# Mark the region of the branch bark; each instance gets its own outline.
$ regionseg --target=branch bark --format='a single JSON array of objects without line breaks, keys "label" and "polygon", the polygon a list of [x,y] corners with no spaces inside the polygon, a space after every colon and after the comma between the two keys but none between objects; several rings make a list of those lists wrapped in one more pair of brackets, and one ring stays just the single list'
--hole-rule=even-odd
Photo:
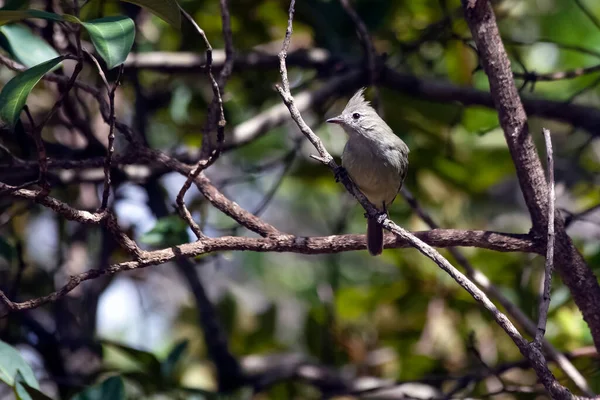
[{"label": "branch bark", "polygon": [[[515,86],[509,61],[500,36],[491,4],[486,0],[462,0],[466,19],[478,49],[481,64],[489,78],[491,94],[494,101],[511,155],[513,159],[522,191],[532,219],[532,232],[537,237],[544,238],[548,221],[548,188],[541,163],[529,132],[526,113]],[[564,282],[568,287],[575,301],[590,329],[596,348],[600,350],[600,314],[597,309],[600,302],[600,286],[596,277],[586,264],[565,231],[563,218],[557,213],[556,218],[556,237],[554,263]]]},{"label": "branch bark", "polygon": [[[0,318],[11,312],[36,308],[65,296],[83,282],[102,276],[161,264],[181,258],[188,258],[217,252],[230,251],[287,252],[306,254],[327,254],[366,249],[365,235],[352,234],[317,237],[303,237],[281,234],[273,234],[266,238],[235,237],[227,236],[216,238],[207,238],[200,241],[154,251],[142,251],[136,260],[114,264],[105,269],[92,269],[78,275],[72,276],[67,284],[49,295],[19,303],[11,301],[0,290]],[[413,235],[432,246],[443,247],[477,246],[498,251],[516,251],[542,253],[545,249],[529,239],[528,235],[508,234],[485,231],[465,231],[450,229],[438,229],[426,231],[414,232]],[[412,246],[407,239],[388,234],[385,239],[386,248],[407,248]],[[98,223],[89,214],[88,223]],[[82,216],[75,214],[76,220],[81,221]],[[16,194],[22,194],[21,190]]]},{"label": "branch bark", "polygon": [[[397,71],[385,66],[376,66],[380,71],[378,75],[378,84],[409,95],[437,102],[458,102],[467,106],[482,106],[488,108],[494,108],[493,99],[489,92],[467,87],[461,87],[448,82],[429,78],[424,78],[411,74]],[[538,97],[524,96],[521,101],[528,115],[563,122],[584,129],[591,135],[596,137],[600,135],[597,128],[600,124],[600,112],[597,108],[583,105],[543,99]],[[191,73],[204,63],[205,59],[201,55],[185,53],[154,52],[150,53],[131,54],[126,63],[126,67],[172,72]],[[309,50],[297,50],[289,54],[287,60],[288,64],[297,67],[334,71],[340,68],[360,73],[359,64],[343,63],[331,56],[324,49],[311,49]],[[239,69],[265,69],[278,67],[278,60],[276,54],[257,53],[237,54],[235,66]],[[213,67],[217,69],[222,67],[225,57],[224,52],[215,49]],[[367,83],[366,76],[362,77],[357,73],[356,79],[347,84],[355,88]],[[0,62],[6,65],[10,60],[5,60],[0,55]],[[545,80],[541,76],[539,80]]]}]

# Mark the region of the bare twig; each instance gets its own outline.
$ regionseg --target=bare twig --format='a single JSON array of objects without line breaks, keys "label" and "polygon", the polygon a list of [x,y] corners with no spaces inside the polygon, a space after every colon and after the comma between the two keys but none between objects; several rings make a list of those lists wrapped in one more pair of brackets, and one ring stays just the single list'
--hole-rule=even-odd
[{"label": "bare twig", "polygon": [[577,68],[570,70],[547,73],[544,74],[532,72],[522,72],[524,73],[516,72],[513,73],[516,78],[522,79],[526,82],[530,82],[547,81],[545,82],[554,81],[572,79],[591,74],[600,71],[600,65],[593,65],[595,66]]},{"label": "bare twig", "polygon": [[31,136],[34,141],[36,147],[38,158],[38,169],[39,167],[38,181],[41,187],[40,195],[47,195],[51,189],[47,178],[48,172],[48,159],[41,133],[42,126],[37,127],[28,106],[26,104],[23,109],[23,110],[28,118],[31,128]]},{"label": "bare twig", "polygon": [[[497,301],[516,322],[531,336],[535,336],[537,329],[536,324],[518,307],[506,297],[498,287],[494,285],[484,273],[472,266],[463,253],[454,247],[449,247],[447,250],[465,270],[468,277],[474,281],[484,292]],[[556,349],[547,339],[541,338],[544,351],[548,354],[550,359],[555,361],[561,369],[583,393],[590,396],[594,395],[587,381],[584,377],[567,357]],[[427,211],[423,209],[407,188],[403,187],[401,193],[410,206],[431,229],[440,229],[439,225],[432,218]]]},{"label": "bare twig", "polygon": [[[203,153],[208,155],[202,158],[195,167],[189,174],[185,182],[179,192],[176,199],[177,208],[180,215],[188,224],[198,239],[205,237],[199,226],[193,219],[184,202],[184,197],[193,182],[200,174],[204,170],[214,163],[219,156],[221,151],[224,138],[224,130],[226,123],[224,115],[223,104],[220,84],[215,79],[212,73],[212,48],[205,33],[188,13],[181,9],[182,13],[194,27],[203,40],[206,47],[206,63],[205,70],[213,87],[213,100],[209,107],[203,141]],[[224,83],[227,78],[231,73],[233,60],[233,53],[232,34],[230,24],[230,19],[226,0],[220,0],[223,25],[223,29],[226,45],[226,57],[225,66],[221,72],[220,81]],[[215,148],[210,151],[208,149],[213,147],[210,140],[210,131],[212,130],[214,114],[217,109],[219,112],[219,119],[217,129],[217,144]]]},{"label": "bare twig", "polygon": [[582,0],[575,0],[575,3],[594,25],[600,30],[600,20],[583,4]]},{"label": "bare twig", "polygon": [[0,182],[0,193],[6,194],[10,193],[14,197],[32,201],[50,209],[68,220],[86,224],[96,224],[105,223],[110,230],[121,247],[137,259],[142,252],[134,241],[121,231],[113,215],[107,211],[95,213],[76,209],[61,201],[48,195],[40,196],[38,191],[15,187]]},{"label": "bare twig", "polygon": [[107,207],[110,194],[111,176],[111,168],[114,151],[115,129],[115,123],[116,119],[115,112],[115,93],[120,83],[124,67],[123,64],[120,65],[117,77],[113,86],[109,84],[105,74],[100,64],[94,55],[86,51],[85,52],[91,59],[95,65],[100,76],[105,86],[109,100],[109,115],[107,123],[109,124],[109,131],[107,147],[107,153],[104,162],[104,175],[103,190],[101,204],[99,211],[104,211]]},{"label": "bare twig", "polygon": [[[257,217],[241,207],[236,203],[228,198],[220,192],[204,174],[200,174],[194,181],[194,183],[203,196],[216,208],[232,218],[241,225],[253,232],[255,232],[262,236],[276,235],[281,233],[278,229]],[[157,162],[170,170],[181,174],[187,176],[193,168],[173,158],[162,152],[146,148],[142,148],[137,155],[140,159],[150,162]]]},{"label": "bare twig", "polygon": [[[63,297],[84,281],[94,279],[100,276],[167,263],[178,258],[189,258],[224,251],[287,252],[303,254],[331,254],[340,252],[366,249],[365,235],[353,234],[318,237],[301,237],[278,233],[263,238],[226,236],[217,238],[207,238],[196,242],[183,244],[155,251],[142,251],[138,249],[134,260],[111,265],[107,268],[99,270],[89,270],[72,278],[64,287],[46,296],[20,303],[13,303],[7,297],[8,310],[16,311],[35,308]],[[540,248],[525,235],[507,234],[485,231],[465,231],[449,229],[414,232],[411,237],[437,247],[476,246],[501,251],[517,251],[541,253],[545,250]],[[57,211],[60,215],[82,223],[99,224],[106,216],[73,209],[67,205],[48,196],[41,199],[36,199],[36,192],[24,189],[14,192],[17,197],[35,201]],[[404,237],[387,237],[386,248],[408,248],[413,246],[412,241]],[[0,190],[7,185],[0,183]]]},{"label": "bare twig", "polygon": [[108,201],[110,193],[111,179],[111,167],[114,150],[115,132],[114,134],[115,126],[115,93],[120,83],[123,71],[123,65],[121,65],[119,69],[118,75],[112,88],[111,89],[108,85],[107,88],[109,99],[110,114],[109,121],[109,131],[107,147],[107,152],[104,165],[104,179],[102,199],[100,210],[105,210],[108,205]]},{"label": "bare twig", "polygon": [[50,119],[61,106],[64,101],[66,97],[74,86],[77,78],[83,68],[83,62],[78,61],[74,69],[73,73],[67,82],[66,85],[63,89],[61,94],[58,100],[54,104],[52,108],[38,127],[40,131],[47,123]]},{"label": "bare twig", "polygon": [[373,105],[379,112],[381,115],[381,108],[380,110],[381,103],[380,94],[377,85],[379,81],[378,74],[378,70],[376,61],[377,55],[375,48],[371,39],[367,28],[364,22],[352,6],[349,0],[340,0],[341,5],[355,24],[360,40],[364,50],[369,77],[370,85],[373,86],[375,92],[374,96]]},{"label": "bare twig", "polygon": [[548,196],[548,221],[546,247],[546,255],[543,292],[540,301],[537,329],[534,340],[534,344],[540,346],[545,333],[547,320],[551,297],[551,289],[552,277],[554,266],[554,236],[555,196],[554,169],[553,151],[550,133],[549,129],[543,128],[543,134],[546,146],[547,162]]}]

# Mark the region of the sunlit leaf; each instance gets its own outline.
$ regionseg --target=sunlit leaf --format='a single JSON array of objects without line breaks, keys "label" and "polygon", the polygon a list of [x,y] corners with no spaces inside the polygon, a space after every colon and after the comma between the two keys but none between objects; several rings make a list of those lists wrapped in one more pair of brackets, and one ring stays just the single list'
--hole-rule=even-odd
[{"label": "sunlit leaf", "polygon": [[52,400],[52,398],[46,395],[37,389],[30,386],[26,383],[23,376],[19,370],[16,375],[15,380],[14,390],[17,400]]},{"label": "sunlit leaf", "polygon": [[177,29],[180,29],[181,21],[181,15],[178,3],[174,0],[122,0],[130,3],[135,4],[148,10]]},{"label": "sunlit leaf", "polygon": [[1,40],[2,47],[11,54],[13,58],[29,68],[59,56],[59,54],[45,41],[35,34],[28,28],[19,24],[11,24],[9,25],[0,26]]},{"label": "sunlit leaf", "polygon": [[135,25],[133,20],[124,16],[114,16],[81,22],[88,32],[93,43],[98,53],[105,61],[109,69],[111,69],[123,63],[131,50],[135,36]]},{"label": "sunlit leaf", "polygon": [[19,119],[20,113],[26,103],[27,98],[33,88],[45,74],[61,63],[65,58],[60,56],[40,64],[20,73],[12,79],[5,85],[0,93],[0,118],[13,128]]},{"label": "sunlit leaf", "polygon": [[0,380],[4,382],[10,386],[14,386],[17,375],[19,372],[23,382],[36,389],[39,389],[39,385],[31,368],[25,361],[17,350],[8,344],[0,340]]}]

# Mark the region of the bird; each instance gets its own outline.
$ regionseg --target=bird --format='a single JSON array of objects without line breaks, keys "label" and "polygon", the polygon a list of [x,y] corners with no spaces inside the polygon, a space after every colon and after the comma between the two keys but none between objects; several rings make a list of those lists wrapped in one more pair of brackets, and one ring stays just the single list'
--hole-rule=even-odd
[{"label": "bird", "polygon": [[[346,172],[351,179],[372,204],[382,213],[387,213],[387,209],[394,200],[401,188],[408,171],[408,162],[409,148],[401,138],[397,136],[371,105],[364,97],[365,88],[360,88],[350,99],[341,114],[333,118],[329,118],[326,122],[340,125],[349,136],[341,156],[343,169],[339,172]],[[383,252],[383,228],[374,217],[367,216],[367,249],[371,255],[376,256]]]}]

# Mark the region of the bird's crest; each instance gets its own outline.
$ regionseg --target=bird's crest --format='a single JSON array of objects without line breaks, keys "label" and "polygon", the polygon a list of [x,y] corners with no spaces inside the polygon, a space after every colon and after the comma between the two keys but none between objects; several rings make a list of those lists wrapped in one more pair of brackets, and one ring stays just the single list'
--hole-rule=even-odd
[{"label": "bird's crest", "polygon": [[365,100],[364,95],[365,88],[363,87],[358,90],[352,97],[347,104],[344,110],[344,113],[349,113],[366,107],[370,107],[370,102]]}]

